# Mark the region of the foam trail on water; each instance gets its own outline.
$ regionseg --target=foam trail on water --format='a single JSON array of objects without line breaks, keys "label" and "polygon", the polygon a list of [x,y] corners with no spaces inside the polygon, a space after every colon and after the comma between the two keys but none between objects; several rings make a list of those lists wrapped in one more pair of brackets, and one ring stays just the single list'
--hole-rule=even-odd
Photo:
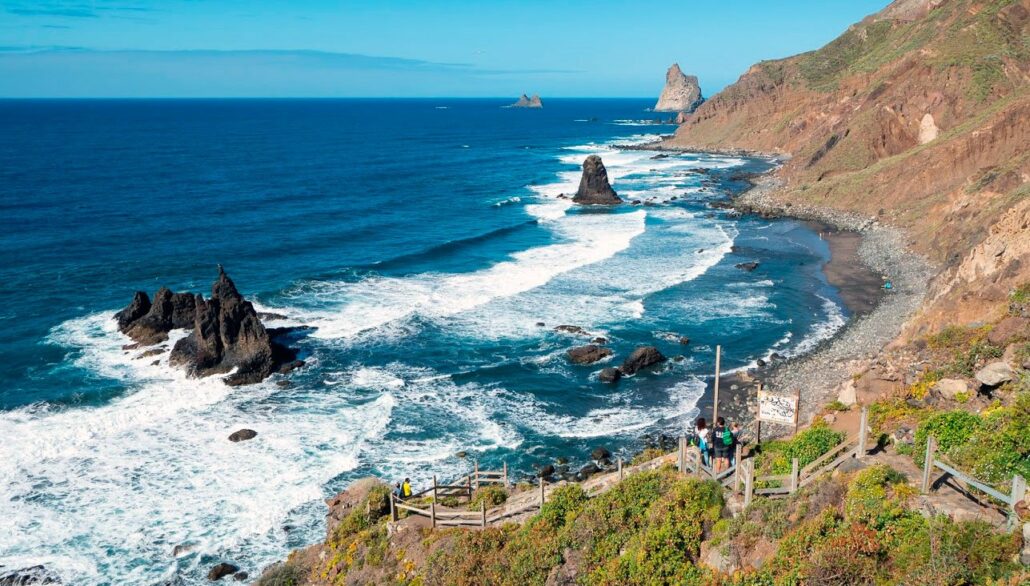
[{"label": "foam trail on water", "polygon": [[[189,379],[162,360],[158,366],[126,356],[120,347],[129,340],[117,332],[110,314],[96,314],[64,323],[53,331],[51,341],[81,348],[78,364],[109,377],[136,381],[129,393],[100,407],[59,409],[27,408],[0,413],[0,436],[4,437],[4,458],[0,459],[0,515],[6,522],[0,525],[0,563],[13,568],[41,563],[59,572],[66,584],[147,583],[197,569],[198,553],[172,558],[172,548],[184,544],[201,553],[225,553],[246,561],[252,574],[281,554],[284,536],[281,527],[299,507],[320,506],[326,481],[357,466],[366,439],[381,434],[396,403],[388,394],[366,402],[352,402],[343,397],[311,395],[302,391],[289,391],[289,402],[315,402],[333,416],[319,416],[279,407],[286,399],[274,385],[263,384],[239,394],[216,378]],[[235,445],[226,436],[243,426],[259,431],[257,439]]]}]

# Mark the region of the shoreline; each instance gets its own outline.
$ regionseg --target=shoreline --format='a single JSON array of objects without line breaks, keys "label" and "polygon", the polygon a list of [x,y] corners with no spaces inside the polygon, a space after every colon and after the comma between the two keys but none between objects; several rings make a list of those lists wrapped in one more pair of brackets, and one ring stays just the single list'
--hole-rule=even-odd
[{"label": "shoreline", "polygon": [[[826,404],[836,398],[841,386],[868,366],[881,349],[897,338],[908,319],[917,312],[925,296],[933,270],[931,263],[908,248],[903,234],[898,230],[858,214],[814,206],[782,204],[773,197],[782,182],[767,173],[751,179],[753,186],[734,198],[732,204],[740,213],[797,219],[834,230],[830,235],[831,260],[823,267],[828,281],[838,288],[846,305],[850,303],[857,309],[841,330],[807,354],[779,362],[754,374],[771,391],[787,395],[801,389],[800,425],[809,424]],[[877,280],[881,274],[892,280],[893,290],[888,293],[879,291],[879,283],[852,271],[858,265]],[[785,435],[791,431],[789,427],[769,425],[769,437]],[[871,287],[875,284],[877,288],[875,303],[870,303]],[[748,415],[757,409],[757,405],[749,405]],[[846,295],[843,287],[853,288]]]}]

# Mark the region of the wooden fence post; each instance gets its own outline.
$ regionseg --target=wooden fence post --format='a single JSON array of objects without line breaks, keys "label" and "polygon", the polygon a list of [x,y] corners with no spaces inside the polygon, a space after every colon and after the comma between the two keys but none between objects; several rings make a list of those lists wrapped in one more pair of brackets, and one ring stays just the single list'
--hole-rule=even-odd
[{"label": "wooden fence post", "polygon": [[471,474],[467,477],[468,483],[468,498],[471,500],[473,496],[473,489],[472,478]]},{"label": "wooden fence post", "polygon": [[486,509],[485,505],[485,501],[481,501],[481,527],[485,528],[487,525]]},{"label": "wooden fence post", "polygon": [[863,406],[861,411],[859,432],[858,437],[858,446],[856,450],[855,456],[858,460],[864,458],[867,452],[867,436],[868,414],[868,406]]},{"label": "wooden fence post", "polygon": [[539,479],[540,502],[541,510],[545,503],[545,487],[544,480],[541,476]]},{"label": "wooden fence post", "polygon": [[751,503],[754,486],[754,460],[749,458],[745,478],[744,501],[744,506],[746,507]]},{"label": "wooden fence post", "polygon": [[391,521],[396,522],[398,521],[398,516],[397,511],[395,505],[395,497],[392,492],[390,495],[390,511]]},{"label": "wooden fence post", "polygon": [[508,470],[507,466],[506,461],[502,463],[503,467],[503,476],[502,487],[507,488],[508,486]]},{"label": "wooden fence post", "polygon": [[686,436],[682,434],[679,438],[678,468],[680,473],[686,473]]},{"label": "wooden fence post", "polygon": [[1009,517],[1018,521],[1018,513],[1016,513],[1016,505],[1025,499],[1027,490],[1027,482],[1021,475],[1017,474],[1013,478],[1012,484],[1011,503],[1012,514],[1016,517]]},{"label": "wooden fence post", "polygon": [[480,488],[479,481],[479,468],[478,461],[477,459],[474,463],[475,486],[475,490],[478,490]]},{"label": "wooden fence post", "polygon": [[797,491],[799,486],[799,470],[800,472],[799,462],[798,458],[792,458],[792,468],[790,482],[790,493],[793,493]]},{"label": "wooden fence post", "polygon": [[927,494],[930,489],[930,481],[932,474],[932,470],[934,466],[934,457],[936,449],[936,443],[933,436],[929,436],[927,442],[926,452],[924,460],[924,466],[921,490],[921,494]]},{"label": "wooden fence post", "polygon": [[435,508],[436,510],[435,502],[431,502],[430,506],[431,522],[433,528],[437,527],[436,526],[436,513]]},{"label": "wooden fence post", "polygon": [[621,482],[624,478],[623,461],[622,457],[619,457],[617,461],[619,479]]},{"label": "wooden fence post", "polygon": [[436,501],[437,503],[438,498],[437,485],[437,476],[433,474],[432,496],[434,504]]},{"label": "wooden fence post", "polygon": [[741,462],[742,450],[741,446],[738,442],[735,447],[734,460],[734,465],[733,492],[738,493],[740,492],[741,472],[742,460]]},{"label": "wooden fence post", "polygon": [[716,345],[715,374],[713,400],[713,412],[711,425],[714,430],[718,417],[718,410],[720,379],[721,357],[721,345]]}]

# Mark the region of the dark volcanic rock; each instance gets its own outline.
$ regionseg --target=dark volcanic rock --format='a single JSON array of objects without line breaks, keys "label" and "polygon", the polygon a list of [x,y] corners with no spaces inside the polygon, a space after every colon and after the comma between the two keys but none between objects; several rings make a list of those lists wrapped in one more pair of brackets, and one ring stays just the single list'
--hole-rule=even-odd
[{"label": "dark volcanic rock", "polygon": [[7,572],[0,565],[0,586],[24,586],[48,584],[61,584],[60,578],[55,574],[41,565],[34,566]]},{"label": "dark volcanic rock", "polygon": [[555,327],[553,331],[560,332],[581,335],[588,335],[588,332],[579,326],[563,324]]},{"label": "dark volcanic rock", "polygon": [[612,205],[622,203],[622,201],[611,187],[609,183],[607,172],[600,157],[596,155],[589,155],[583,163],[583,172],[578,190],[573,200],[576,203],[587,205]]},{"label": "dark volcanic rock", "polygon": [[624,374],[634,374],[640,370],[649,366],[665,361],[666,359],[656,347],[650,346],[644,346],[636,349],[623,363],[620,369]]},{"label": "dark volcanic rock", "polygon": [[[178,341],[172,350],[169,363],[186,367],[191,375],[201,377],[237,370],[225,380],[232,386],[259,382],[285,365],[295,366],[296,352],[274,342],[260,321],[251,303],[242,297],[231,280],[219,265],[219,277],[212,287],[211,298],[207,301],[200,295],[187,294],[193,301],[192,324],[193,330],[189,336]],[[188,313],[182,309],[176,319],[181,319]]]},{"label": "dark volcanic rock", "polygon": [[597,447],[592,450],[591,454],[591,458],[596,461],[598,461],[610,458],[611,454],[606,448],[602,447]]},{"label": "dark volcanic rock", "polygon": [[538,477],[547,477],[552,476],[555,472],[555,467],[549,464],[541,467],[538,471]]},{"label": "dark volcanic rock", "polygon": [[222,562],[215,566],[209,571],[207,576],[209,580],[216,581],[226,576],[234,574],[240,570],[240,568],[230,563]]},{"label": "dark volcanic rock", "polygon": [[134,295],[132,302],[124,309],[115,314],[115,319],[117,320],[119,329],[123,331],[133,322],[144,316],[149,312],[151,305],[150,299],[145,292],[137,291]]},{"label": "dark volcanic rock", "polygon": [[232,433],[228,438],[230,442],[237,442],[244,441],[252,439],[258,435],[256,431],[249,429],[244,428]]},{"label": "dark volcanic rock", "polygon": [[567,355],[570,361],[576,364],[590,364],[613,354],[611,349],[591,344],[590,345],[574,348],[567,351]]},{"label": "dark volcanic rock", "polygon": [[601,370],[598,376],[599,381],[606,383],[615,383],[621,379],[622,373],[619,369],[613,367],[609,367]]},{"label": "dark volcanic rock", "polygon": [[749,272],[753,271],[759,266],[759,262],[746,262],[744,263],[739,263],[735,265],[735,269],[736,268]]}]

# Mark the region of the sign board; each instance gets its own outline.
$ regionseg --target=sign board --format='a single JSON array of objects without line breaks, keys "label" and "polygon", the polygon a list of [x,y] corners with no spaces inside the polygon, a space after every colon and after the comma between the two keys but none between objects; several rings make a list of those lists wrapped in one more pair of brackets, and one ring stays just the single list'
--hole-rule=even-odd
[{"label": "sign board", "polygon": [[758,390],[759,410],[758,416],[760,421],[790,425],[796,424],[798,409],[798,396],[786,396],[773,394],[765,391]]}]

